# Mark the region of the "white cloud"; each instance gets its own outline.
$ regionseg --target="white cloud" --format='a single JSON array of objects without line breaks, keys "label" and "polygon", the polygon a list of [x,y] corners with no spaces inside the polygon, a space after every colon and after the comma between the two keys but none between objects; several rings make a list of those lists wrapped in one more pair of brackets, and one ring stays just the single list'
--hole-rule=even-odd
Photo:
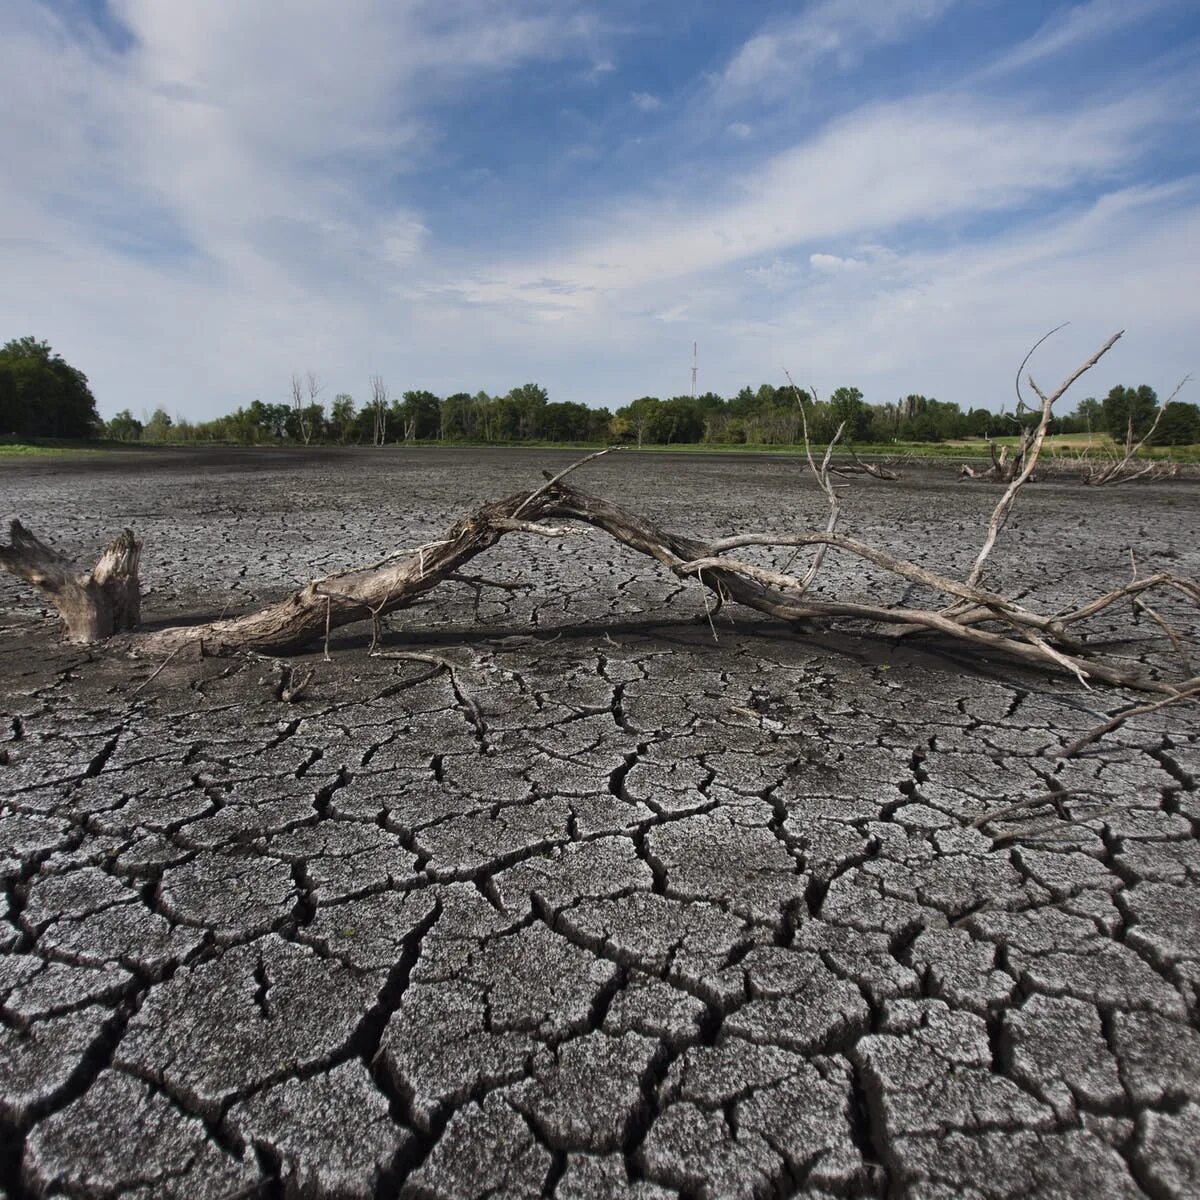
[{"label": "white cloud", "polygon": [[1136,153],[1137,140],[1162,112],[1168,96],[1148,94],[1071,114],[1022,112],[1010,102],[988,104],[953,95],[938,95],[886,106],[868,107],[835,122],[809,140],[764,161],[743,175],[734,190],[691,210],[677,209],[664,219],[659,203],[613,216],[610,235],[537,262],[493,266],[489,285],[493,303],[521,303],[532,281],[546,276],[573,282],[582,290],[563,301],[564,307],[585,312],[594,297],[697,274],[811,242],[871,237],[914,223],[923,225],[1015,207],[1085,182],[1101,182]]},{"label": "white cloud", "polygon": [[631,101],[641,112],[651,112],[660,108],[662,104],[661,100],[658,96],[647,92],[636,91],[631,94]]},{"label": "white cloud", "polygon": [[1032,36],[996,61],[985,74],[995,74],[1015,70],[1044,60],[1087,42],[1111,35],[1121,29],[1143,22],[1155,12],[1167,6],[1173,0],[1089,0],[1083,3],[1052,15]]},{"label": "white cloud", "polygon": [[[383,354],[404,353],[403,321],[379,317],[386,294],[411,275],[429,242],[429,217],[404,203],[404,179],[439,137],[427,116],[431,102],[466,87],[487,88],[500,73],[533,61],[576,54],[592,34],[574,21],[574,2],[518,0],[500,10],[483,0],[462,0],[448,7],[421,0],[297,3],[282,20],[275,8],[229,0],[163,5],[151,0],[112,0],[111,13],[132,35],[130,46],[115,52],[79,18],[70,22],[32,0],[0,5],[0,118],[5,128],[5,170],[0,175],[0,230],[22,232],[5,247],[6,286],[0,298],[2,327],[38,333],[87,370],[104,411],[142,403],[195,390],[192,415],[216,412],[269,389],[300,363],[338,362],[352,345],[360,351],[353,369],[365,375]],[[138,345],[136,380],[128,366],[133,342]]]},{"label": "white cloud", "polygon": [[[1031,365],[1038,382],[1052,386],[1118,328],[1129,330],[1119,347],[1068,399],[1067,409],[1083,395],[1102,394],[1117,381],[1169,385],[1189,368],[1191,333],[1200,319],[1200,298],[1175,283],[1200,271],[1200,180],[1167,188],[1129,188],[1110,193],[1086,208],[989,237],[925,251],[877,255],[867,270],[801,277],[753,310],[751,296],[739,296],[743,324],[725,335],[729,378],[719,386],[758,376],[754,363],[784,363],[825,390],[850,382],[862,387],[870,401],[888,400],[912,390],[969,405],[1011,405],[1013,373],[1025,352],[1042,333],[1067,319],[1073,323],[1040,351]],[[718,321],[715,311],[701,308],[692,315],[701,340]]]},{"label": "white cloud", "polygon": [[792,87],[815,67],[826,60],[843,69],[856,63],[866,50],[905,39],[918,27],[938,20],[957,0],[833,0],[820,0],[792,19],[770,25],[744,43],[730,61],[719,79],[718,94],[729,101],[748,94],[770,93],[781,87]]},{"label": "white cloud", "polygon": [[770,262],[747,268],[745,274],[759,286],[774,290],[786,286],[799,272],[800,268],[795,262],[776,256]]},{"label": "white cloud", "polygon": [[745,140],[750,138],[753,131],[751,126],[744,122],[731,122],[726,128],[728,133],[732,136],[740,140]]},{"label": "white cloud", "polygon": [[411,214],[396,213],[383,222],[380,232],[383,258],[394,264],[405,264],[420,251],[427,239],[429,231],[421,221]]},{"label": "white cloud", "polygon": [[[578,33],[568,4],[541,0],[498,9],[483,1],[338,4],[337,9],[300,3],[289,21],[232,0],[185,6],[123,0],[115,8],[139,39],[125,54],[67,31],[46,7],[13,0],[0,8],[0,114],[6,133],[0,212],[6,286],[0,290],[0,327],[45,337],[89,374],[104,412],[165,406],[197,418],[255,398],[283,399],[291,371],[312,365],[337,389],[359,393],[376,370],[398,383],[449,391],[541,379],[557,398],[616,404],[638,394],[685,391],[693,336],[701,340],[706,385],[730,392],[786,363],[824,388],[855,381],[875,400],[910,389],[971,402],[1006,400],[1013,366],[1037,335],[1066,317],[1077,322],[1053,351],[1070,367],[1122,323],[1132,327],[1114,362],[1120,381],[1174,382],[1200,319],[1200,299],[1180,282],[1200,275],[1200,206],[1193,182],[1154,192],[1125,187],[1144,144],[1178,108],[1178,82],[1061,112],[950,92],[860,108],[768,155],[749,142],[720,186],[696,186],[696,176],[664,169],[652,195],[630,188],[622,202],[602,195],[564,219],[552,203],[537,214],[533,249],[499,249],[484,237],[439,238],[439,214],[412,203],[405,182],[439,144],[431,99],[486,86],[523,64],[568,54],[594,62],[596,46]],[[788,77],[797,52],[839,63],[933,19],[947,4],[835,2],[818,4],[758,46],[759,79]],[[1069,204],[1071,210],[1036,225],[1029,213]],[[725,111],[711,128],[742,136]],[[1087,209],[1080,196],[1111,193]],[[480,167],[479,190],[495,187]],[[610,80],[618,106],[628,93]],[[979,227],[1007,229],[980,240]]]},{"label": "white cloud", "polygon": [[687,304],[678,304],[660,312],[654,313],[654,318],[660,322],[669,323],[676,323],[685,319],[689,310]]},{"label": "white cloud", "polygon": [[843,257],[822,253],[814,253],[809,256],[809,262],[813,269],[825,274],[838,274],[866,270],[867,264],[864,260],[851,257]]}]

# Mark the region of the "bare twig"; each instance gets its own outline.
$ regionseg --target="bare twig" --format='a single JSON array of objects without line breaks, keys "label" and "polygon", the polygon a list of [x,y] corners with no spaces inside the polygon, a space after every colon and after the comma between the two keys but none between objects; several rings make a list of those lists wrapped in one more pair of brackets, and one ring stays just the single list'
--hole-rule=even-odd
[{"label": "bare twig", "polygon": [[162,663],[140,684],[130,693],[135,695],[145,688],[148,684],[154,680],[185,647],[187,643],[182,643],[172,651]]},{"label": "bare twig", "polygon": [[992,822],[1003,820],[1018,813],[1023,813],[1030,809],[1047,805],[1057,805],[1061,801],[1074,796],[1085,796],[1107,798],[1114,798],[1112,793],[1085,789],[1067,789],[1047,791],[1018,801],[1002,808],[983,813],[971,822],[971,827],[980,828]]},{"label": "bare twig", "polygon": [[1188,681],[1183,689],[1161,700],[1133,707],[1125,710],[1085,734],[1059,753],[1056,757],[1071,758],[1086,747],[1119,728],[1131,718],[1153,712],[1171,705],[1200,697],[1200,679]]},{"label": "bare twig", "polygon": [[315,676],[315,669],[309,669],[306,673],[287,666],[282,677],[278,697],[282,701],[289,704],[297,703],[302,699],[305,690]]},{"label": "bare twig", "polygon": [[556,484],[576,470],[589,462],[613,452],[619,451],[623,447],[614,445],[588,455],[571,464],[566,468],[550,478],[521,502],[513,512],[512,517],[517,518],[532,504]]},{"label": "bare twig", "polygon": [[1139,468],[1134,466],[1134,461],[1144,446],[1151,441],[1168,406],[1191,378],[1190,374],[1183,377],[1157,411],[1154,420],[1148,430],[1135,444],[1134,439],[1133,412],[1129,414],[1124,452],[1120,458],[1115,457],[1102,468],[1088,470],[1083,477],[1084,482],[1093,486],[1112,485],[1129,482],[1148,477],[1157,479],[1176,473],[1179,467],[1175,463],[1161,464],[1151,462]]}]

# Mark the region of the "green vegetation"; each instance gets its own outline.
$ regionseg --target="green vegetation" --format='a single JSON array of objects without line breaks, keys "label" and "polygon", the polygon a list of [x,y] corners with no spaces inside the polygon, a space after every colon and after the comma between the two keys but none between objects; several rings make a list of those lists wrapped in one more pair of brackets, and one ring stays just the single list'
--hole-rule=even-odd
[{"label": "green vegetation", "polygon": [[[861,452],[902,453],[941,447],[953,455],[986,450],[981,440],[1010,438],[1037,416],[1026,412],[1019,418],[911,394],[894,403],[868,404],[859,388],[839,387],[824,401],[801,390],[764,385],[744,388],[729,400],[711,392],[698,396],[640,397],[613,412],[570,402],[551,402],[545,388],[530,382],[502,395],[459,392],[443,398],[424,390],[407,391],[390,401],[385,384],[372,380],[372,399],[360,409],[351,395],[339,392],[328,409],[315,399],[320,389],[311,375],[306,396],[297,375],[293,381],[293,404],[258,402],[203,424],[173,419],[161,408],[141,422],[126,409],[106,424],[105,433],[115,441],[154,444],[204,442],[251,445],[332,444],[591,445],[616,442],[638,447],[777,450],[800,447],[803,442],[802,406],[813,444],[826,444],[840,425],[844,425],[843,441]],[[1154,390],[1144,386],[1137,389],[1116,388],[1104,402],[1085,399],[1073,413],[1053,419],[1053,434],[1084,434],[1098,442],[1110,433],[1122,441],[1131,411],[1136,433],[1144,432],[1158,411]],[[1167,406],[1153,440],[1156,446],[1200,443],[1200,408],[1174,401]]]},{"label": "green vegetation", "polygon": [[24,438],[85,438],[95,435],[100,424],[93,397],[84,374],[68,364],[46,344],[30,336],[9,341],[0,350],[0,435]]},{"label": "green vegetation", "polygon": [[[572,402],[552,402],[545,388],[529,382],[501,395],[461,392],[442,397],[425,390],[410,390],[393,400],[382,378],[370,380],[370,398],[361,408],[349,393],[337,393],[327,408],[319,399],[324,389],[314,372],[291,377],[291,403],[253,403],[211,421],[193,422],[171,416],[163,406],[137,419],[127,408],[105,423],[99,422],[86,377],[55,354],[47,344],[29,337],[9,342],[0,352],[0,436],[30,448],[0,447],[0,454],[37,453],[36,444],[46,439],[102,437],[120,445],[218,444],[251,445],[326,444],[593,445],[619,443],[641,448],[764,451],[793,451],[802,446],[805,422],[814,445],[825,445],[841,425],[843,442],[860,453],[960,455],[987,454],[985,439],[1008,440],[1037,419],[1037,413],[998,414],[912,393],[894,402],[868,404],[858,388],[842,385],[825,400],[793,387],[744,387],[729,399],[711,392],[670,397],[642,396],[612,411]],[[1138,439],[1157,422],[1149,452],[1200,444],[1200,407],[1170,399],[1162,408],[1152,387],[1114,387],[1102,401],[1090,398],[1051,422],[1051,452],[1078,453],[1081,444],[1098,453],[1110,453],[1130,432]],[[1185,449],[1171,456],[1192,459]]]}]

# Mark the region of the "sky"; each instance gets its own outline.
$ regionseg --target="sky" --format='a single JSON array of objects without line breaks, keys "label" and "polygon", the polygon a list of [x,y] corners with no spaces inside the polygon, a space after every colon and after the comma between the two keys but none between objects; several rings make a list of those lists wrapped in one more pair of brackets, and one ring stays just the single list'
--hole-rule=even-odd
[{"label": "sky", "polygon": [[104,417],[124,408],[204,420],[253,401],[285,402],[293,372],[317,371],[326,391],[367,399],[371,375],[383,375],[393,395],[408,389],[499,393],[533,380],[558,399],[616,408],[639,396],[687,394],[696,343],[699,388],[726,394],[791,375],[820,392],[855,385],[875,404],[916,392],[968,406],[1013,406],[1013,374],[1029,346],[1053,325],[1070,322],[1031,362],[1038,383],[1052,386],[1119,328],[1126,337],[1067,400],[1146,382],[1164,394],[1200,363],[1200,25],[1199,0],[1083,0],[1075,5],[1001,0],[672,0],[652,5],[614,0],[2,0],[0,17],[0,340],[34,334],[87,374]]}]

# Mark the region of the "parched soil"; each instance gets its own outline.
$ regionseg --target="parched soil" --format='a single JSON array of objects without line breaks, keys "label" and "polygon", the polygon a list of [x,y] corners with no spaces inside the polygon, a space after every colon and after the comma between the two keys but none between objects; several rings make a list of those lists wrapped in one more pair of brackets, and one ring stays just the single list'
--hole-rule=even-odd
[{"label": "parched soil", "polygon": [[[418,649],[455,665],[370,656],[360,629],[289,663],[180,655],[165,664],[62,645],[33,592],[0,578],[0,1197],[559,1197],[1179,1197],[1200,1195],[1200,734],[1195,709],[1179,705],[1136,720],[1070,761],[1054,754],[1131,700],[921,638],[884,640],[851,629],[792,629],[737,610],[707,615],[703,595],[596,533],[557,541],[513,534],[472,568],[519,591],[448,584],[389,623],[384,650]],[[552,452],[396,451],[129,454],[0,464],[4,512],[83,560],[126,523],[143,538],[147,622],[240,611],[314,576],[430,540],[475,503],[531,488],[571,456]],[[1140,567],[1200,575],[1200,488],[1177,483],[1101,491],[1047,482],[1027,489],[994,557],[990,582],[1050,609],[1128,578],[1131,546]],[[824,524],[823,499],[797,464],[770,459],[629,456],[604,459],[577,475],[579,485],[701,536]],[[949,463],[891,484],[862,481],[846,496],[847,530],[922,563],[965,572],[996,490],[954,480]],[[898,600],[903,583],[831,555],[818,591]],[[1158,626],[1125,610],[1097,634],[1128,637],[1113,651],[1170,670]],[[980,814],[1050,793],[1053,801],[975,825]],[[1195,637],[1200,629],[1168,598],[1159,611]],[[299,701],[279,696],[312,669]]]}]

